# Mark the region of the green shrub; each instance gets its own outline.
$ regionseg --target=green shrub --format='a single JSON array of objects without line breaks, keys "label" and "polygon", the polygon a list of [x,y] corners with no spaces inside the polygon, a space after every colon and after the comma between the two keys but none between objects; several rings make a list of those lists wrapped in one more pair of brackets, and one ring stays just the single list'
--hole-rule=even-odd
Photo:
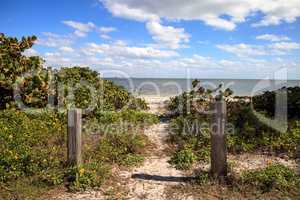
[{"label": "green shrub", "polygon": [[95,152],[97,159],[105,162],[112,163],[116,163],[120,165],[130,166],[135,165],[143,161],[143,157],[144,149],[149,142],[146,136],[139,134],[122,133],[124,134],[109,134],[100,140],[98,147]]},{"label": "green shrub", "polygon": [[[87,67],[74,67],[70,68],[63,68],[57,72],[57,80],[58,84],[63,84],[65,90],[60,92],[64,94],[59,101],[62,101],[65,106],[74,106],[82,108],[86,108],[93,102],[95,105],[94,109],[102,111],[112,111],[119,110],[123,108],[138,109],[147,109],[148,107],[145,101],[141,99],[136,98],[127,91],[122,87],[114,84],[112,81],[106,80],[101,79],[99,73],[90,69]],[[77,89],[74,92],[74,96],[75,102],[70,102],[67,97],[68,93],[69,93],[68,89],[72,89],[76,86]],[[93,95],[88,87],[89,86],[95,90]]]},{"label": "green shrub", "polygon": [[153,114],[147,113],[141,111],[129,110],[125,110],[120,112],[120,118],[124,121],[126,121],[130,123],[137,124],[150,125],[155,124],[159,122],[159,120],[157,116]]},{"label": "green shrub", "polygon": [[65,156],[63,152],[67,152],[64,150],[66,126],[60,116],[52,112],[45,113],[42,115],[34,116],[18,111],[10,110],[6,110],[0,112],[0,174],[0,182],[5,182],[23,177],[24,176],[38,176],[42,181],[46,181],[50,184],[58,184],[62,182],[58,177],[60,173],[57,172],[63,169],[62,168]]},{"label": "green shrub", "polygon": [[254,108],[259,111],[261,111],[265,112],[269,116],[274,116],[275,112],[276,99],[276,95],[277,93],[281,93],[282,91],[286,91],[287,97],[287,108],[288,118],[291,119],[300,119],[300,105],[299,101],[300,95],[300,87],[298,86],[294,86],[296,87],[291,87],[279,89],[275,91],[267,91],[260,95],[257,95],[252,98]]},{"label": "green shrub", "polygon": [[107,176],[108,176],[109,172],[108,174],[109,169],[106,164],[98,161],[93,161],[93,162],[85,164],[79,167],[72,167],[67,170],[65,176],[68,182],[67,187],[70,191],[81,191],[86,190],[92,188],[96,188],[100,187]]},{"label": "green shrub", "polygon": [[193,164],[197,159],[197,158],[191,149],[185,149],[177,152],[172,156],[169,162],[172,165],[177,169],[182,170],[186,170],[191,168]]},{"label": "green shrub", "polygon": [[196,156],[197,156],[198,160],[208,161],[210,156],[210,133],[208,125],[204,120],[197,116],[191,115],[185,116],[180,116],[171,120],[169,128],[169,135],[168,139],[171,144],[175,145],[177,151],[183,150],[187,148],[191,149]]},{"label": "green shrub", "polygon": [[[289,130],[285,133],[278,132],[262,122],[254,115],[250,102],[244,101],[242,97],[237,101],[226,101],[227,107],[227,118],[228,124],[233,125],[233,131],[227,135],[228,145],[228,151],[234,153],[257,151],[271,152],[280,154],[284,153],[297,159],[300,155],[299,145],[300,143],[300,126],[297,122],[297,115],[294,111],[297,106],[297,97],[294,97],[293,94],[297,96],[299,92],[299,86],[292,88],[288,88],[288,96],[291,96],[291,101],[288,102],[289,116]],[[209,131],[211,123],[209,116],[197,111],[197,108],[208,108],[213,100],[212,92],[201,87],[196,90],[195,85],[200,85],[198,80],[192,82],[194,90],[189,92],[185,92],[178,96],[171,98],[168,107],[169,111],[176,117],[171,120],[170,127],[170,134],[169,141],[177,146],[177,150],[183,149],[184,146],[189,146],[198,157],[206,159],[210,156],[208,150],[210,142],[209,139]],[[273,116],[275,92],[267,92],[262,95],[255,96],[253,101],[254,107],[268,116]],[[232,95],[232,90],[228,89],[222,93],[224,97]],[[207,129],[204,131],[201,125],[207,123]],[[208,134],[203,134],[205,132]]]},{"label": "green shrub", "polygon": [[139,154],[132,154],[130,153],[126,155],[119,160],[120,165],[125,166],[135,166],[143,162],[144,160],[144,156],[143,156]]},{"label": "green shrub", "polygon": [[263,169],[247,172],[243,173],[242,176],[242,182],[245,184],[251,185],[259,188],[264,191],[269,191],[273,189],[283,190],[287,190],[290,189],[294,187],[299,187],[300,179],[299,175],[295,174],[295,172],[287,167],[284,166],[279,164],[275,164],[277,165],[271,165]]},{"label": "green shrub", "polygon": [[159,122],[159,121],[158,117],[152,114],[141,111],[135,110],[122,110],[118,112],[109,111],[107,112],[99,111],[95,112],[94,116],[98,121],[100,123],[108,124],[112,123],[125,122],[129,123],[133,125],[151,125]]},{"label": "green shrub", "polygon": [[210,175],[208,171],[202,171],[201,169],[201,171],[197,173],[196,178],[196,183],[201,185],[203,184],[207,184],[211,182],[212,181],[212,177]]},{"label": "green shrub", "polygon": [[[95,109],[108,110],[118,110],[125,107],[131,109],[147,109],[148,107],[144,99],[136,98],[122,87],[116,85],[111,81],[101,79],[99,73],[86,67],[61,68],[60,70],[44,69],[42,57],[34,56],[29,57],[24,54],[25,50],[30,49],[38,38],[36,36],[28,37],[24,37],[20,40],[14,37],[9,37],[0,32],[0,109],[12,108],[17,106],[14,100],[14,94],[13,87],[16,82],[20,88],[20,96],[22,101],[26,106],[38,108],[45,108],[48,103],[48,98],[52,100],[51,104],[65,108],[75,106],[81,108],[88,108],[93,102]],[[33,72],[32,77],[21,79],[27,73]],[[72,91],[74,98],[68,96]]]},{"label": "green shrub", "polygon": [[[61,68],[60,70],[44,69],[42,60],[39,56],[27,57],[23,52],[32,47],[37,37],[24,37],[20,40],[0,34],[0,153],[0,198],[2,199],[3,190],[19,199],[16,188],[5,188],[16,185],[25,185],[21,180],[26,180],[27,185],[50,186],[62,184],[64,177],[68,177],[70,190],[79,190],[91,187],[98,187],[105,176],[106,172],[103,168],[99,167],[101,159],[99,160],[93,155],[84,157],[83,167],[85,172],[77,168],[68,169],[66,165],[66,122],[65,109],[74,106],[81,108],[86,108],[93,102],[95,106],[92,112],[83,115],[83,122],[91,120],[102,123],[113,124],[124,120],[133,126],[140,125],[149,125],[158,122],[158,118],[153,115],[147,114],[140,111],[149,108],[144,99],[136,98],[122,87],[116,85],[110,81],[101,79],[99,73],[86,67]],[[132,165],[141,162],[143,150],[148,141],[144,136],[128,134],[120,136],[106,136],[103,143],[104,149],[111,149],[111,152],[99,150],[100,157],[107,156],[103,160],[118,163],[122,165]],[[25,113],[18,110],[17,104],[14,100],[13,87],[17,80],[20,88],[20,98],[26,107],[43,109],[43,114],[38,115]],[[59,109],[63,108],[62,114],[47,109],[48,99],[51,100],[51,105]],[[18,80],[25,73],[34,71],[34,76]],[[114,111],[111,113],[100,113],[104,111]],[[117,128],[108,132],[118,132]],[[91,92],[89,86],[93,88],[95,93]],[[128,132],[132,132],[129,127]],[[119,130],[123,132],[128,130]]]},{"label": "green shrub", "polygon": [[21,97],[23,101],[26,105],[30,105],[35,107],[39,107],[44,106],[47,98],[48,83],[48,79],[46,71],[43,67],[43,62],[41,58],[36,56],[27,57],[23,54],[25,50],[30,49],[33,45],[37,38],[36,36],[27,37],[23,37],[19,40],[14,37],[8,37],[1,33],[0,34],[0,109],[5,109],[16,105],[12,102],[14,101],[13,85],[17,80],[21,76],[28,72],[35,71],[36,73],[33,77],[22,80],[19,85],[20,87]]}]

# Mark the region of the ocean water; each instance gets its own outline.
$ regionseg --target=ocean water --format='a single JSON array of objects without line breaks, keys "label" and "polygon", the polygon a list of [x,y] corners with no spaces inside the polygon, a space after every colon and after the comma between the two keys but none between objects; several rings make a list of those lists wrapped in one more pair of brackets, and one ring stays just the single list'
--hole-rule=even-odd
[{"label": "ocean water", "polygon": [[[111,80],[116,84],[125,87],[127,90],[136,95],[147,95],[168,96],[172,96],[180,94],[184,91],[188,91],[192,89],[192,84],[193,79],[181,79],[147,78],[132,78],[128,79],[120,78],[106,78],[107,80]],[[229,88],[234,91],[234,95],[239,96],[252,96],[261,93],[265,91],[269,91],[281,88],[285,86],[287,87],[294,86],[300,86],[300,80],[261,80],[250,80],[242,79],[244,80],[228,79],[199,79],[203,87],[207,88],[212,89],[216,88],[219,84],[223,84],[224,88]]]}]

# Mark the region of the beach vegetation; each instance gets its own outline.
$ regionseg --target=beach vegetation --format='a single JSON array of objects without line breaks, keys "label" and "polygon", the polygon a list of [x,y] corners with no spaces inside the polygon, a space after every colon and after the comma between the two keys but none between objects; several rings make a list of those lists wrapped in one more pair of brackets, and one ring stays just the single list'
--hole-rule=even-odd
[{"label": "beach vegetation", "polygon": [[[146,152],[145,148],[150,145],[148,139],[143,133],[144,127],[158,122],[158,117],[144,112],[148,107],[145,101],[132,95],[122,87],[100,77],[99,73],[87,67],[78,66],[58,69],[45,68],[43,60],[37,56],[26,56],[25,51],[31,48],[37,39],[35,36],[29,37],[24,37],[20,40],[0,34],[0,177],[0,199],[33,199],[40,198],[42,194],[52,188],[65,185],[69,191],[80,191],[92,188],[99,188],[108,179],[112,165],[120,167],[134,166],[142,162]],[[82,115],[84,140],[83,149],[83,161],[81,165],[76,167],[69,166],[66,161],[67,127],[66,109],[76,107],[85,110]],[[92,130],[88,128],[93,124],[116,125],[114,129],[104,132],[98,127]],[[17,87],[19,101],[15,101],[15,91]],[[30,112],[37,108],[41,112]],[[88,109],[92,104],[92,110]]]}]

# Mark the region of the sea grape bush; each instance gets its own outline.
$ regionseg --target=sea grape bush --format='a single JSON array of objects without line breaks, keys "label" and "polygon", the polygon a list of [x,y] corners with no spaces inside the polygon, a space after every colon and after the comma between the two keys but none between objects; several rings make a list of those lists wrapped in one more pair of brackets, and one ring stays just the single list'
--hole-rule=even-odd
[{"label": "sea grape bush", "polygon": [[[46,106],[44,101],[46,98],[48,88],[48,84],[47,77],[45,74],[45,69],[43,69],[43,61],[40,57],[34,56],[28,57],[23,54],[26,50],[31,48],[36,40],[36,36],[28,37],[23,37],[20,41],[16,38],[11,37],[7,37],[2,33],[0,33],[0,108],[4,109],[8,107],[15,106],[13,97],[14,95],[14,85],[21,76],[32,72],[32,76],[19,81],[18,85],[19,89],[22,94],[21,97],[23,102],[27,104],[32,104],[35,106]],[[33,101],[36,97],[36,99],[33,103]]]},{"label": "sea grape bush", "polygon": [[[29,37],[23,37],[20,41],[16,38],[10,37],[0,34],[0,109],[12,107],[25,107],[44,108],[47,106],[57,107],[65,109],[74,106],[81,108],[86,108],[91,106],[93,111],[94,109],[111,110],[118,110],[125,107],[132,109],[148,109],[147,105],[144,100],[135,97],[123,88],[114,84],[110,81],[101,79],[98,73],[88,68],[77,67],[67,68],[63,68],[59,70],[45,69],[43,66],[43,60],[37,56],[32,56],[28,57],[24,55],[24,52],[32,47],[37,38],[35,36]],[[17,93],[17,103],[15,97]]]}]

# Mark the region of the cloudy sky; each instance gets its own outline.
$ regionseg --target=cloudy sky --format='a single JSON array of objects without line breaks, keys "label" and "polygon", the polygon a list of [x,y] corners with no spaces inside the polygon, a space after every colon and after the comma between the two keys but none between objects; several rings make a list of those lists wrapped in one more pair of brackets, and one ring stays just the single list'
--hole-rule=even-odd
[{"label": "cloudy sky", "polygon": [[42,0],[2,0],[0,11],[0,31],[10,36],[22,37],[23,36],[36,35],[38,40],[32,49],[26,52],[27,55],[39,55],[45,59],[46,65],[56,67],[79,65],[88,66],[107,76],[155,77],[228,78],[262,78],[273,77],[275,72],[281,69],[287,69],[289,79],[300,79],[300,0],[183,0]]}]

